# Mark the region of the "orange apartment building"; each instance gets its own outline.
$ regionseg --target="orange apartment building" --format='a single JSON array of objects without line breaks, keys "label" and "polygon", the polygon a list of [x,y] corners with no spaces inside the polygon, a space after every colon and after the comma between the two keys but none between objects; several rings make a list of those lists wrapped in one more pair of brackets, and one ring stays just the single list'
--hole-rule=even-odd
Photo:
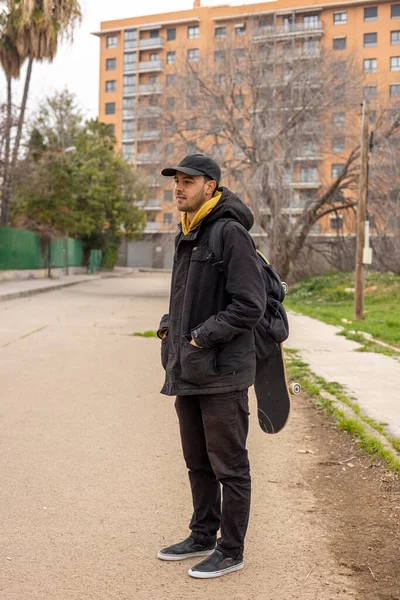
[{"label": "orange apartment building", "polygon": [[[272,39],[281,44],[289,40],[304,51],[318,53],[319,45],[331,52],[335,60],[347,53],[353,53],[359,62],[364,96],[370,100],[370,123],[374,125],[375,106],[389,105],[400,101],[400,2],[381,0],[347,1],[323,0],[322,4],[311,0],[279,0],[257,4],[202,6],[200,0],[195,0],[193,9],[101,23],[101,30],[94,34],[100,37],[100,83],[99,120],[114,125],[118,148],[136,169],[149,177],[151,184],[149,195],[144,207],[147,214],[146,237],[157,251],[163,253],[159,241],[162,235],[174,231],[179,218],[174,205],[171,182],[159,177],[160,165],[165,159],[165,148],[168,141],[162,133],[163,111],[161,101],[173,81],[177,55],[182,52],[189,60],[198,61],[215,47],[220,48],[225,37],[230,36],[256,44]],[[342,110],[335,115],[338,130],[334,146],[326,153],[319,151],[315,157],[306,157],[304,164],[298,164],[296,174],[291,186],[299,195],[303,190],[317,190],[323,180],[334,177],[342,162],[346,135],[353,118]],[[337,215],[326,219],[317,228],[316,233],[334,234],[343,224]],[[138,257],[153,266],[164,266],[171,261],[171,256]]]}]

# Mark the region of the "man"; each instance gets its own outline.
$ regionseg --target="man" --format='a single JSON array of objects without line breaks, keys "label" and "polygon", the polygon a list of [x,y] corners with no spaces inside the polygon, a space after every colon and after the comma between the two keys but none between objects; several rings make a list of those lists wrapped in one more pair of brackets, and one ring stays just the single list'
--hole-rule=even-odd
[{"label": "man", "polygon": [[[265,289],[252,240],[248,232],[254,221],[252,214],[239,197],[226,188],[220,188],[221,170],[217,163],[209,157],[197,154],[186,156],[177,167],[165,168],[161,175],[174,178],[176,204],[182,215],[182,222],[176,239],[169,312],[162,318],[158,334],[162,341],[162,363],[166,371],[165,383],[161,391],[166,395],[177,396],[175,405],[179,420],[183,453],[189,473],[194,511],[190,524],[190,537],[159,552],[158,557],[164,561],[207,556],[204,560],[189,570],[189,575],[198,578],[217,577],[243,568],[243,552],[250,507],[250,472],[246,444],[248,429],[248,389],[255,380],[255,351],[253,329],[263,314],[265,307]],[[216,265],[209,247],[211,225],[221,218],[229,218],[223,229],[223,262]],[[217,533],[220,528],[222,532],[217,544]],[[222,511],[220,483],[223,490]]]}]

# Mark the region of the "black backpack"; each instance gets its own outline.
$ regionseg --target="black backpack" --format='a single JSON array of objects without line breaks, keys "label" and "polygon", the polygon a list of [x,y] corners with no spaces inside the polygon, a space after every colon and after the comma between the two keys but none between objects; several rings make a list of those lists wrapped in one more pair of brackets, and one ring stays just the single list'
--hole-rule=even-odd
[{"label": "black backpack", "polygon": [[[254,329],[255,341],[257,360],[262,360],[268,356],[271,349],[271,345],[283,343],[288,337],[289,333],[288,319],[286,311],[282,303],[284,300],[287,289],[287,285],[282,282],[279,275],[264,256],[256,249],[253,241],[254,249],[259,259],[260,267],[264,280],[267,300],[264,315]],[[224,243],[223,232],[225,225],[231,221],[238,223],[233,219],[219,219],[212,225],[209,238],[209,248],[210,252],[209,259],[210,263],[219,271],[223,272],[223,249]]]}]

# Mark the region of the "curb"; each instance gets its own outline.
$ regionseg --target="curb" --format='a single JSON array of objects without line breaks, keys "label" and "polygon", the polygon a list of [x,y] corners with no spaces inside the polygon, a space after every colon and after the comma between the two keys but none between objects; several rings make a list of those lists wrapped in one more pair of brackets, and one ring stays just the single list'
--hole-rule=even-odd
[{"label": "curb", "polygon": [[58,284],[29,290],[24,290],[17,292],[12,292],[4,294],[0,294],[0,302],[3,301],[36,295],[61,289],[88,282],[101,279],[101,278],[96,276],[95,279],[86,279],[78,281],[68,282]]}]

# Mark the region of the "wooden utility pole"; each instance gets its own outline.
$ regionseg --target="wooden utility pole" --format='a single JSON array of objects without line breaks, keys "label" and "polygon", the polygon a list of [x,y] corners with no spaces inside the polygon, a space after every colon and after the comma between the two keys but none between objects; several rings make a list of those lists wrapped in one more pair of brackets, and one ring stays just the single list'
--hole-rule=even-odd
[{"label": "wooden utility pole", "polygon": [[360,172],[357,217],[356,265],[355,278],[355,310],[354,315],[355,320],[362,320],[364,317],[364,275],[363,254],[365,242],[365,228],[367,201],[368,177],[369,139],[369,110],[368,103],[365,99],[362,106],[362,127],[361,142],[360,165]]}]

